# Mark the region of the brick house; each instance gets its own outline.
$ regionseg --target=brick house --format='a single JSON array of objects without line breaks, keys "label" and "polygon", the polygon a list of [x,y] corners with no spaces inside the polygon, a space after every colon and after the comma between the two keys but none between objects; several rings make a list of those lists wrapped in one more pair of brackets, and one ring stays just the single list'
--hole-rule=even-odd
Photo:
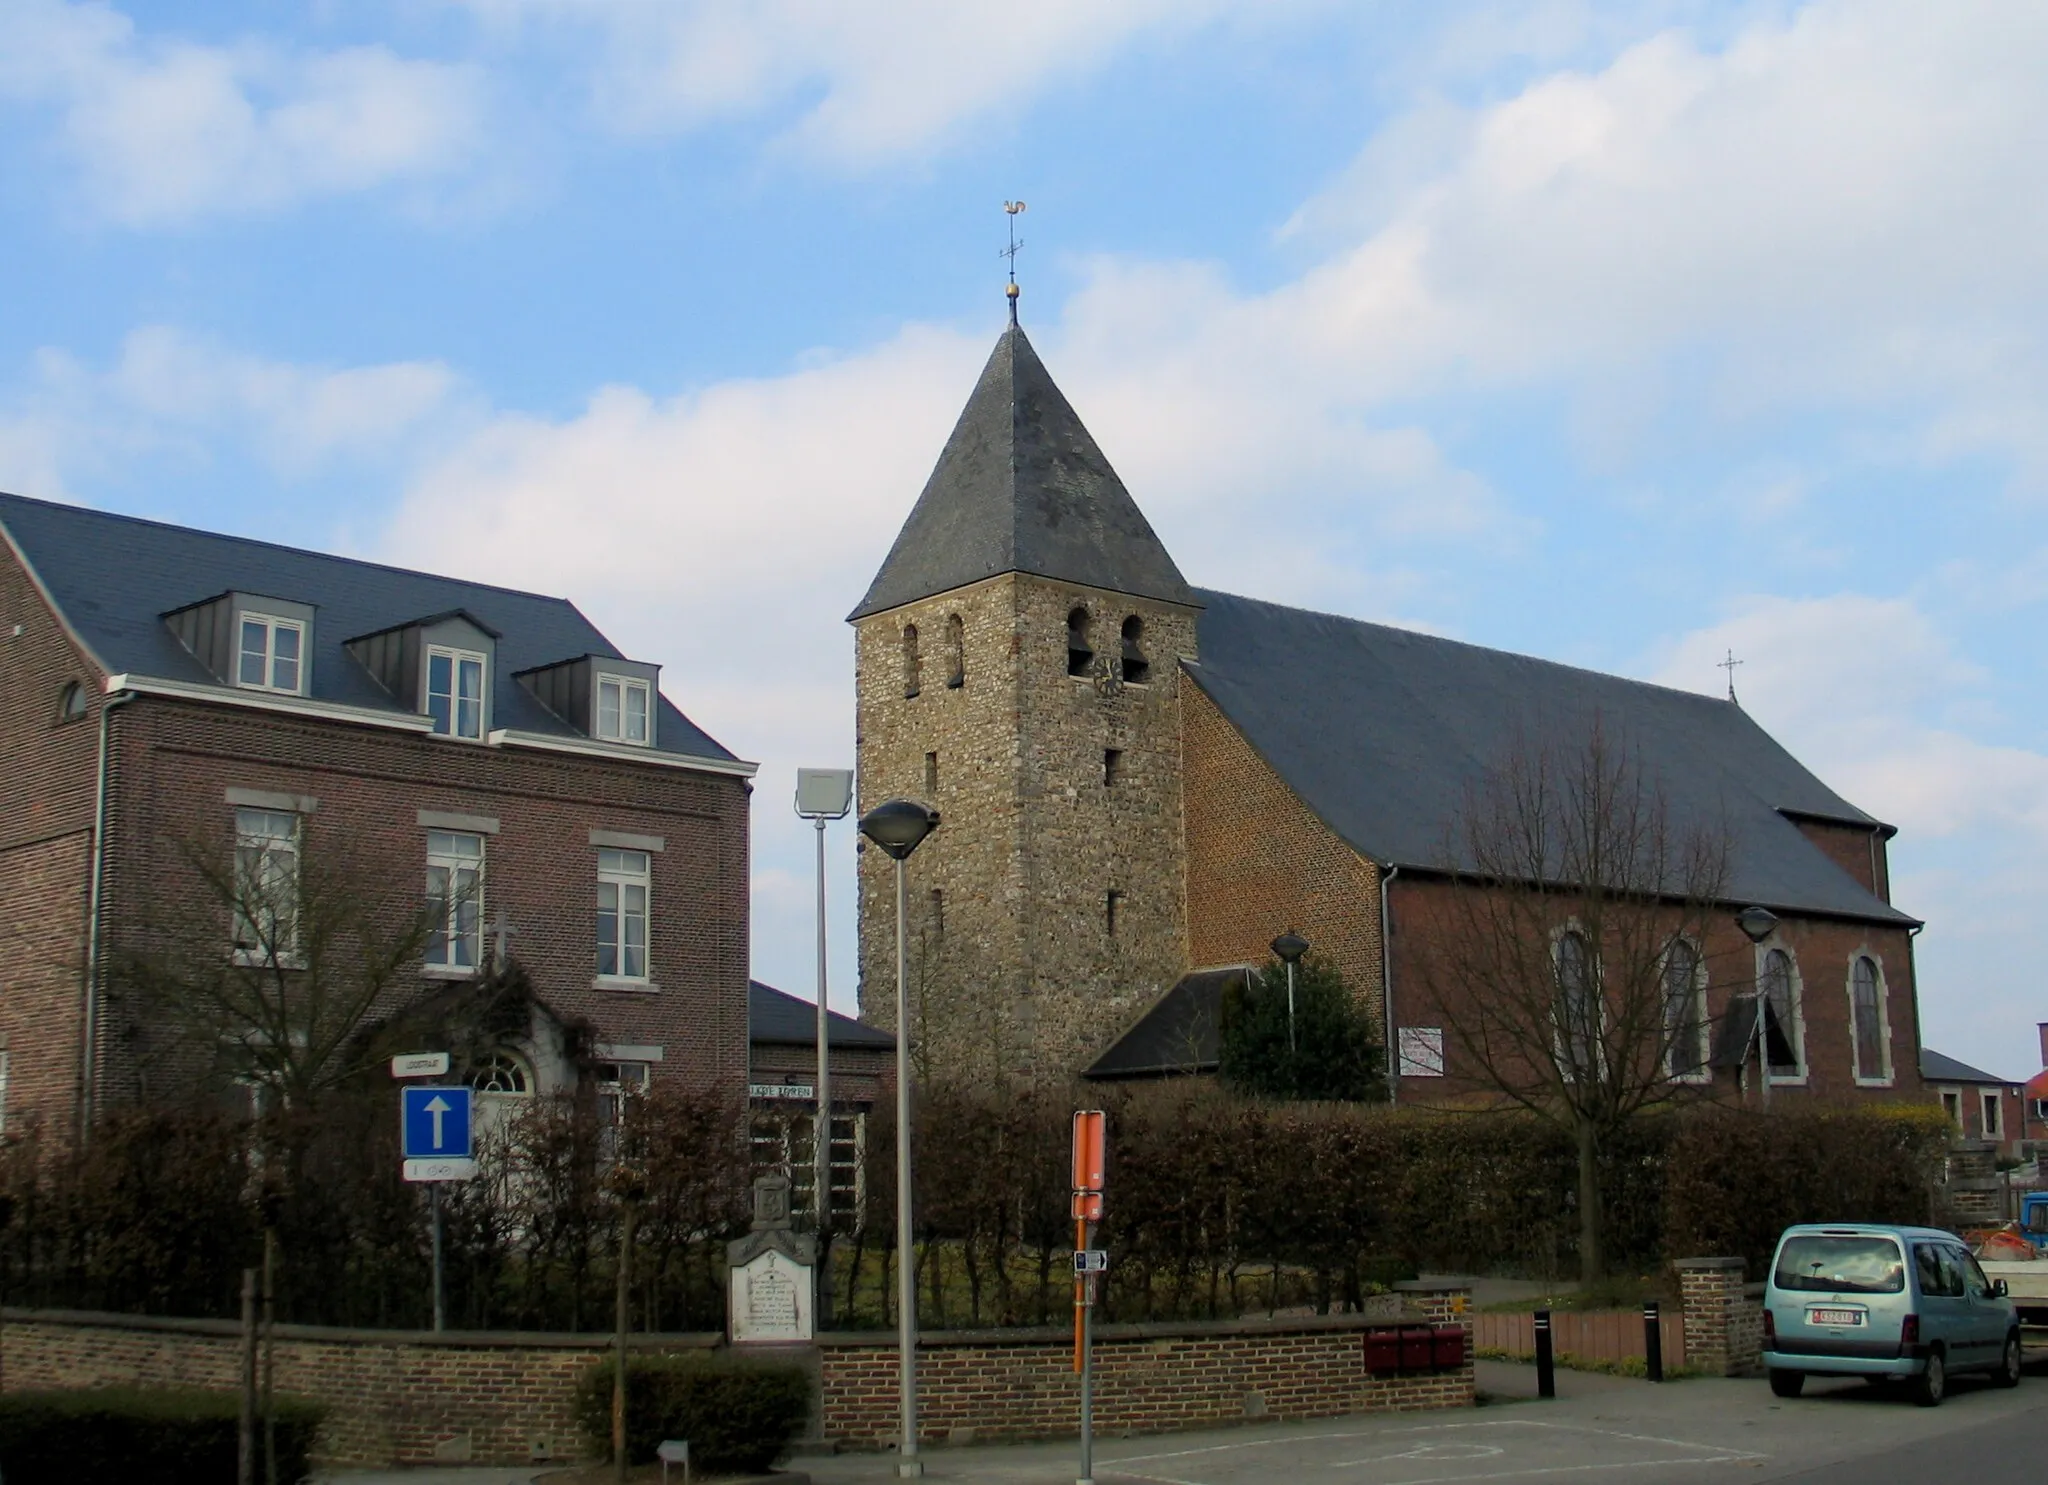
[{"label": "brick house", "polygon": [[[796,1208],[809,1211],[815,1177],[810,1134],[816,1106],[817,1031],[815,1003],[754,980],[750,987],[750,1119],[754,1169],[779,1171],[791,1177]],[[887,1032],[834,1012],[828,1012],[834,1123],[832,1141],[834,1210],[850,1215],[865,1211],[866,1119],[876,1103],[894,1093],[894,1038]]]},{"label": "brick house", "polygon": [[[1297,930],[1346,976],[1394,1053],[1397,1099],[1428,1101],[1463,1076],[1425,972],[1449,933],[1459,813],[1520,743],[1571,753],[1596,721],[1636,752],[1679,824],[1726,825],[1731,853],[1723,912],[1684,953],[1686,991],[1673,997],[1675,1075],[1733,1093],[1756,1072],[1737,1070],[1763,986],[1776,1024],[1774,1089],[1791,1098],[1921,1097],[1912,919],[1889,902],[1888,826],[1828,789],[1733,703],[1408,631],[1191,587],[1013,318],[870,589],[855,609],[858,788],[863,809],[896,794],[930,801],[944,822],[911,859],[911,990],[932,1061],[957,1077],[1137,1077],[1214,1069],[1223,990],[1285,930]],[[889,862],[873,851],[862,856],[860,919],[864,1019],[890,1026],[895,924]],[[1754,944],[1735,920],[1750,905],[1776,914],[1770,936]]]},{"label": "brick house", "polygon": [[1929,1094],[1938,1102],[1964,1140],[1995,1145],[2000,1158],[2010,1158],[2016,1153],[2018,1142],[2027,1137],[2023,1087],[1928,1048],[1921,1049],[1920,1072]]},{"label": "brick house", "polygon": [[[61,1132],[104,1109],[185,1086],[196,1070],[159,1015],[114,984],[108,967],[181,924],[246,963],[254,927],[208,892],[204,862],[231,862],[235,882],[281,881],[294,902],[327,863],[348,862],[367,917],[437,914],[433,935],[392,984],[400,999],[476,976],[499,929],[532,979],[540,1009],[478,1074],[511,1097],[589,1079],[628,1090],[662,1080],[739,1089],[748,1066],[749,763],[738,760],[662,696],[658,665],[625,658],[568,601],[12,496],[0,496],[0,1037],[7,1125],[29,1117]],[[587,1028],[572,1063],[560,1027]]]}]

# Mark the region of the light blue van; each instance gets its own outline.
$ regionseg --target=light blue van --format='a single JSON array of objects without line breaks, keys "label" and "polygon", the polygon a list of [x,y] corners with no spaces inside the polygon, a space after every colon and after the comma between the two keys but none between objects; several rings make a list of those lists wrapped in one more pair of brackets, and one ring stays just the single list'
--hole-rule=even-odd
[{"label": "light blue van", "polygon": [[1988,1373],[1999,1386],[2016,1386],[2020,1378],[2021,1346],[2017,1315],[2001,1281],[1991,1281],[1953,1233],[1927,1228],[1840,1224],[1794,1226],[1782,1234],[1766,1285],[1763,1359],[1773,1391],[1780,1397],[1797,1397],[1808,1375],[1910,1380],[1916,1401],[1925,1407],[1940,1404],[1952,1374]]}]

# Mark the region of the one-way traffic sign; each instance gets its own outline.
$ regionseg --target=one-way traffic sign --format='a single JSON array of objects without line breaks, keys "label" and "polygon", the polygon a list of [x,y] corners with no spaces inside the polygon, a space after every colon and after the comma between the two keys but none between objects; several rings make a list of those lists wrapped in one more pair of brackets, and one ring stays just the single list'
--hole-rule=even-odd
[{"label": "one-way traffic sign", "polygon": [[468,1159],[472,1157],[471,1089],[461,1086],[408,1086],[401,1088],[402,1154],[406,1160]]}]

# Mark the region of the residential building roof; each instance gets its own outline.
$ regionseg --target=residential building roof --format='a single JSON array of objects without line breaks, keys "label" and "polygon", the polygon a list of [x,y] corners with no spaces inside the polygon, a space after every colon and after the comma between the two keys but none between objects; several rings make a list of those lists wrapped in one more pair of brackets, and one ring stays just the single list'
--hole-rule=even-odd
[{"label": "residential building roof", "polygon": [[1004,573],[1021,572],[1189,606],[1198,602],[1165,548],[1019,327],[1012,324],[998,342],[923,491],[873,582],[849,618],[855,620]]},{"label": "residential building roof", "polygon": [[1234,982],[1243,982],[1250,972],[1245,965],[1196,971],[1182,977],[1082,1074],[1092,1080],[1138,1079],[1215,1071],[1219,1064],[1224,991]]},{"label": "residential building roof", "polygon": [[[749,983],[749,1030],[752,1043],[816,1047],[816,1003],[755,980]],[[828,1009],[828,1033],[833,1046],[893,1049],[896,1041],[891,1034]]]},{"label": "residential building roof", "polygon": [[1915,921],[1875,896],[1802,834],[1795,821],[1804,817],[1889,834],[1889,827],[1833,793],[1733,702],[1406,630],[1199,589],[1199,657],[1188,673],[1302,801],[1354,849],[1376,862],[1436,873],[1470,869],[1469,851],[1457,827],[1497,769],[1522,754],[1567,760],[1582,752],[1594,724],[1635,757],[1678,829],[1727,830],[1731,855],[1726,901],[1901,925]]},{"label": "residential building roof", "polygon": [[2019,1086],[2014,1082],[1961,1062],[1932,1049],[1923,1047],[1920,1053],[1920,1072],[1924,1081],[1938,1083],[1958,1083],[2009,1086]]},{"label": "residential building roof", "polygon": [[[404,717],[413,710],[383,687],[345,646],[347,642],[406,625],[462,615],[496,638],[491,690],[495,727],[569,741],[582,735],[512,678],[516,673],[586,656],[625,660],[600,631],[568,600],[158,522],[0,493],[0,534],[10,540],[63,619],[108,673],[187,683],[234,694],[173,633],[164,616],[228,592],[257,594],[313,607],[308,699]],[[657,692],[653,753],[731,763],[736,757]]]}]

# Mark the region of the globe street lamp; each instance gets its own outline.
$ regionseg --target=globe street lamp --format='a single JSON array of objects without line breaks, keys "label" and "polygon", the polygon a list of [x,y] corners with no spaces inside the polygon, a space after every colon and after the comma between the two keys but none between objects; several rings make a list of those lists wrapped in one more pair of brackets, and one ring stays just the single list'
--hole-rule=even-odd
[{"label": "globe street lamp", "polygon": [[916,1387],[914,1353],[916,1338],[916,1299],[913,1248],[908,1003],[906,859],[939,824],[939,813],[929,806],[906,799],[890,799],[863,815],[858,829],[895,862],[897,990],[896,998],[897,1166],[897,1212],[899,1288],[899,1374],[901,1434],[897,1472],[900,1478],[921,1477],[923,1470],[917,1455]]},{"label": "globe street lamp", "polygon": [[1295,1010],[1295,980],[1296,966],[1311,947],[1307,940],[1290,929],[1271,942],[1270,949],[1285,962],[1287,970],[1287,998],[1290,1056],[1296,1053]]},{"label": "globe street lamp", "polygon": [[[1759,1073],[1760,1107],[1768,1109],[1771,1101],[1769,1056],[1766,1017],[1770,1013],[1766,988],[1759,984],[1752,992],[1753,1016],[1751,1039],[1755,1046]],[[1750,905],[1735,916],[1737,925],[1756,947],[1760,947],[1775,931],[1780,923],[1778,917],[1768,909],[1759,905]],[[1745,1048],[1744,1062],[1749,1058]]]}]

